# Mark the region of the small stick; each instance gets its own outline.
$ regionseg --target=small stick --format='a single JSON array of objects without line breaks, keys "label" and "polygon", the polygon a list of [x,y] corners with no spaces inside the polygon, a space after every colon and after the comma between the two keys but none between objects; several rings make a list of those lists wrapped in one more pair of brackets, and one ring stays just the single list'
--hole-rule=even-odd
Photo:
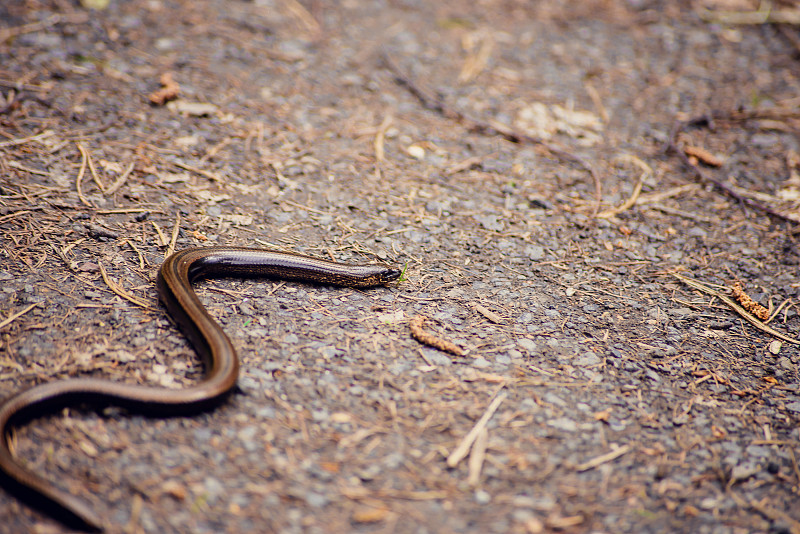
[{"label": "small stick", "polygon": [[485,459],[488,442],[488,431],[484,426],[478,433],[472,447],[468,463],[468,475],[467,482],[471,487],[475,487],[479,484],[481,470]]},{"label": "small stick", "polygon": [[82,156],[82,160],[80,169],[78,174],[76,178],[76,190],[79,198],[81,202],[85,205],[89,207],[94,207],[88,201],[83,194],[82,189],[81,183],[86,170],[87,165],[88,155],[81,145],[78,143],[77,145]]},{"label": "small stick", "polygon": [[8,114],[19,109],[22,103],[27,100],[36,102],[48,108],[52,108],[53,106],[50,102],[36,95],[33,95],[25,92],[21,92],[15,96],[13,93],[8,97],[6,106],[0,107],[0,115]]},{"label": "small stick", "polygon": [[596,457],[575,467],[578,472],[583,472],[594,468],[611,461],[625,454],[630,451],[632,447],[629,445],[625,445],[608,453]]},{"label": "small stick", "polygon": [[32,211],[30,210],[21,210],[2,216],[0,216],[0,223],[4,222],[8,220],[28,214],[32,213]]},{"label": "small stick", "polygon": [[193,166],[183,163],[179,161],[173,161],[172,164],[178,167],[195,173],[210,179],[211,180],[217,182],[223,182],[222,178],[215,174]]},{"label": "small stick", "polygon": [[503,318],[494,312],[477,303],[470,303],[471,307],[477,312],[493,323],[500,324],[505,322]]},{"label": "small stick", "polygon": [[61,23],[73,23],[80,24],[85,23],[88,19],[87,13],[80,12],[72,14],[54,14],[44,20],[27,24],[20,26],[0,29],[0,42],[4,42],[14,37],[28,33],[40,31]]},{"label": "small stick", "polygon": [[116,208],[118,209],[98,210],[96,213],[99,215],[121,214],[134,213],[146,213],[152,211],[152,208]]},{"label": "small stick", "polygon": [[10,316],[1,322],[0,323],[0,329],[12,323],[14,320],[23,315],[35,307],[36,307],[40,304],[38,302],[30,305],[21,311],[14,314]]},{"label": "small stick", "polygon": [[481,430],[485,428],[493,414],[507,397],[506,391],[499,391],[497,396],[495,397],[479,420],[470,431],[462,440],[453,452],[448,456],[447,461],[448,467],[452,468],[456,467],[461,460],[465,458],[472,445],[476,439]]},{"label": "small stick", "polygon": [[798,466],[798,462],[796,456],[794,452],[793,447],[787,447],[791,457],[794,472],[797,479],[797,483],[800,484],[800,466]]}]

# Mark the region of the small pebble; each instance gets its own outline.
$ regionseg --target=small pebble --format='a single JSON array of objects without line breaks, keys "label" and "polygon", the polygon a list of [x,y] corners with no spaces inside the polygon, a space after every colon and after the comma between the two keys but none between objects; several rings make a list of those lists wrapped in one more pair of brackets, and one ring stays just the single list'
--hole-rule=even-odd
[{"label": "small pebble", "polygon": [[485,505],[491,503],[491,495],[487,491],[483,490],[477,490],[474,495],[474,499],[477,504],[481,505]]}]

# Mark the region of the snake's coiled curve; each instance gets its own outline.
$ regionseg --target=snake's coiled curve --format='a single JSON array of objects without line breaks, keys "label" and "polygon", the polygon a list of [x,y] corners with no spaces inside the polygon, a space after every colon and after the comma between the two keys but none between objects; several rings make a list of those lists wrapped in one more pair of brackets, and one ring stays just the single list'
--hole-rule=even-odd
[{"label": "snake's coiled curve", "polygon": [[197,413],[215,406],[231,392],[237,381],[239,365],[235,350],[228,337],[205,309],[190,285],[199,279],[223,277],[265,277],[353,287],[367,287],[389,283],[400,278],[401,271],[382,264],[355,265],[343,264],[296,254],[238,247],[206,247],[188,249],[175,253],[164,261],[158,273],[158,288],[159,298],[203,360],[205,372],[203,379],[189,388],[174,390],[115,382],[91,378],[70,379],[37,385],[12,395],[0,404],[0,481],[12,494],[30,502],[69,525],[83,530],[98,531],[103,530],[103,520],[82,500],[53,486],[50,482],[29,470],[16,461],[9,448],[8,433],[11,427],[64,406],[85,403],[120,406],[136,412],[160,416]]}]

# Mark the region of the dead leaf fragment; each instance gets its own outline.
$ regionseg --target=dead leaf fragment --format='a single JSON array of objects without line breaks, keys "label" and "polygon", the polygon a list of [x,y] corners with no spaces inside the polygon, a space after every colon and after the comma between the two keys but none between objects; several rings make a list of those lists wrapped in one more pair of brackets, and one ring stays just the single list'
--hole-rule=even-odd
[{"label": "dead leaf fragment", "polygon": [[338,473],[341,467],[338,462],[322,462],[318,465],[324,470],[331,473]]},{"label": "dead leaf fragment", "polygon": [[186,496],[186,487],[178,481],[174,480],[168,480],[162,484],[162,492],[180,501],[185,500]]},{"label": "dead leaf fragment", "polygon": [[150,94],[149,97],[150,102],[156,105],[161,106],[171,100],[173,100],[178,97],[180,89],[179,83],[175,82],[170,72],[167,72],[161,75],[160,81],[162,88]]}]

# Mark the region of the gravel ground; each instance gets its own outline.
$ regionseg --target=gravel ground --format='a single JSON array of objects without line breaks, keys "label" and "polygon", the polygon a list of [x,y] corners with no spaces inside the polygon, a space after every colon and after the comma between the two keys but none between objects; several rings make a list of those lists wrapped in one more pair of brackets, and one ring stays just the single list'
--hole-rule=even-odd
[{"label": "gravel ground", "polygon": [[[202,365],[156,301],[154,275],[165,255],[173,248],[219,244],[272,247],[350,262],[381,261],[408,268],[401,284],[363,291],[259,280],[215,280],[199,284],[200,297],[231,337],[243,362],[238,391],[221,408],[192,417],[151,419],[108,408],[72,406],[13,430],[14,450],[22,461],[105,516],[109,532],[294,532],[701,533],[800,532],[800,391],[798,387],[797,230],[800,173],[796,29],[770,24],[736,26],[708,19],[706,9],[748,9],[748,2],[573,1],[382,2],[130,0],[93,11],[67,0],[11,0],[0,5],[0,124],[0,312],[0,397],[32,384],[79,375],[179,389],[199,379]],[[736,281],[753,300],[781,311],[768,325],[791,340],[759,330],[720,298],[690,288],[675,273],[728,294]],[[65,527],[2,490],[0,532],[62,532]],[[426,315],[425,329],[465,350],[460,357],[420,343],[410,335],[409,320]],[[180,85],[178,98],[162,106],[149,102],[166,72]],[[703,180],[667,145],[674,138],[694,152]],[[445,109],[426,107],[406,83],[431,91]],[[119,298],[101,276],[100,268],[143,305]],[[486,125],[546,140],[513,142]],[[461,461],[452,455],[474,427],[475,440]]]}]

